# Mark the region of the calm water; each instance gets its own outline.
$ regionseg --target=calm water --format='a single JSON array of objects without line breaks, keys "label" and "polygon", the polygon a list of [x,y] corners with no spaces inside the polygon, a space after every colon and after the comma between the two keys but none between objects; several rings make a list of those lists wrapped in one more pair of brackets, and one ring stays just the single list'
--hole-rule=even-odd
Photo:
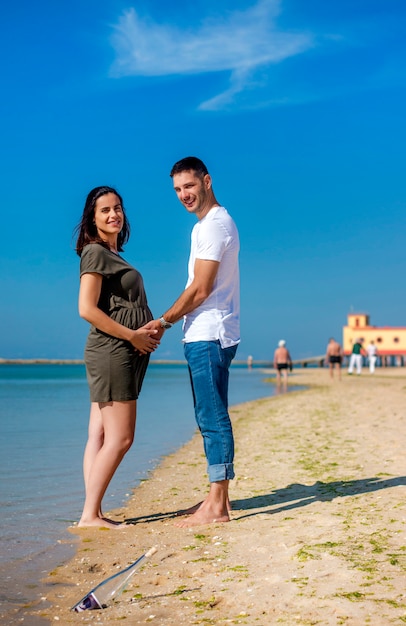
[{"label": "calm water", "polygon": [[[7,604],[20,604],[36,593],[28,591],[63,556],[69,556],[74,540],[66,530],[68,524],[79,519],[83,502],[82,457],[87,434],[89,400],[84,365],[0,365],[0,504],[1,508],[0,567],[0,618]],[[138,405],[138,416],[135,443],[118,470],[104,499],[104,510],[108,510],[122,505],[132,488],[154,468],[162,457],[174,451],[190,439],[195,431],[192,401],[186,365],[150,365]],[[274,394],[274,386],[264,383],[264,374],[259,370],[236,366],[232,366],[230,381],[230,405]]]}]

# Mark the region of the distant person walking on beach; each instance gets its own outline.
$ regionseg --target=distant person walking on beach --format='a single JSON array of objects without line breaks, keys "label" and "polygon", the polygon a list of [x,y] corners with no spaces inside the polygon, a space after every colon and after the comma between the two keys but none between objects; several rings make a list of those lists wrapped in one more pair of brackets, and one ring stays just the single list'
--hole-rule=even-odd
[{"label": "distant person walking on beach", "polygon": [[361,375],[362,365],[362,360],[366,353],[363,348],[361,339],[357,339],[353,346],[348,369],[348,374],[352,374],[355,366],[356,368],[357,375]]},{"label": "distant person walking on beach", "polygon": [[77,228],[76,250],[80,257],[79,315],[91,324],[85,351],[85,362],[91,402],[88,439],[84,455],[83,467],[86,496],[83,512],[78,525],[117,528],[118,523],[103,517],[101,505],[104,494],[119,464],[133,442],[136,419],[136,402],[140,392],[150,355],[158,346],[157,331],[147,326],[153,317],[149,309],[141,275],[121,257],[120,253],[128,239],[130,230],[121,196],[112,187],[97,187],[88,194],[81,221]]},{"label": "distant person walking on beach", "polygon": [[374,373],[378,354],[377,348],[374,342],[375,341],[371,341],[369,345],[367,346],[366,351],[368,356],[369,368],[370,373]]},{"label": "distant person walking on beach", "polygon": [[276,349],[274,353],[273,365],[276,370],[277,380],[277,385],[280,385],[281,381],[281,374],[282,376],[284,385],[287,385],[288,375],[288,369],[291,370],[292,368],[292,362],[290,354],[286,346],[285,340],[280,340]]},{"label": "distant person walking on beach", "polygon": [[182,527],[229,521],[229,481],[234,478],[234,441],[232,427],[228,411],[228,396],[229,368],[234,357],[240,340],[239,317],[239,237],[236,225],[226,210],[216,200],[212,187],[212,180],[204,163],[196,157],[187,157],[175,163],[170,174],[177,197],[188,212],[195,215],[198,221],[192,231],[187,283],[185,290],[159,320],[155,320],[156,328],[169,328],[183,317],[184,351],[188,365],[193,395],[196,421],[203,438],[210,484],[209,494],[204,501],[181,513],[188,516],[175,525]]},{"label": "distant person walking on beach", "polygon": [[325,359],[329,366],[330,377],[334,379],[334,370],[337,370],[338,379],[341,380],[342,347],[334,338],[330,338],[326,351],[326,355]]}]

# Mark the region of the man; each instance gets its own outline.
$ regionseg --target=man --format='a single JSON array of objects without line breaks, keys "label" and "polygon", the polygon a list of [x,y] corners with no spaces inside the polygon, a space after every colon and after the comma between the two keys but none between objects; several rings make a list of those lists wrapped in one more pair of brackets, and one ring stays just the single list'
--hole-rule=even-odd
[{"label": "man", "polygon": [[212,180],[204,163],[196,157],[187,157],[175,163],[170,174],[177,197],[188,212],[195,215],[198,221],[192,231],[187,283],[184,291],[160,319],[153,322],[154,328],[161,331],[169,328],[183,317],[184,350],[189,369],[197,424],[202,435],[207,462],[210,485],[209,493],[204,501],[183,512],[187,517],[176,524],[181,527],[229,521],[229,480],[234,479],[234,441],[232,427],[228,411],[228,394],[229,368],[234,357],[240,340],[239,317],[240,313],[239,294],[239,236],[234,222],[224,207],[217,202],[212,187]]},{"label": "man", "polygon": [[327,347],[325,360],[329,365],[330,378],[334,378],[334,369],[336,369],[339,381],[341,378],[341,372],[342,354],[342,350],[341,346],[334,338],[330,338]]},{"label": "man", "polygon": [[288,375],[288,369],[292,370],[292,362],[290,354],[286,346],[285,340],[280,340],[278,343],[278,347],[274,353],[274,369],[276,369],[277,379],[277,384],[279,388],[281,381],[281,374],[282,372],[284,386],[287,387]]},{"label": "man", "polygon": [[374,372],[378,354],[377,348],[374,342],[374,341],[371,340],[370,344],[368,345],[366,350],[368,355],[369,366],[369,370],[372,375]]},{"label": "man", "polygon": [[356,367],[357,375],[361,375],[362,363],[362,359],[366,354],[363,348],[362,343],[363,339],[357,339],[353,346],[348,370],[348,375],[353,373],[354,366]]}]

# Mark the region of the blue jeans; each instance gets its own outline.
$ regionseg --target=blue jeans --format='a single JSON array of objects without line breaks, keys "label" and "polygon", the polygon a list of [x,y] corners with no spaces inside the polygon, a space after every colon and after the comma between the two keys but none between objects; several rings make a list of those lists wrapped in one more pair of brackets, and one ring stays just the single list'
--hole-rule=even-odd
[{"label": "blue jeans", "polygon": [[196,421],[203,438],[204,448],[208,465],[208,474],[210,483],[234,478],[234,441],[232,427],[228,411],[228,396],[229,368],[237,350],[237,345],[223,349],[218,341],[199,341],[184,344],[184,351],[188,364],[194,403]]}]

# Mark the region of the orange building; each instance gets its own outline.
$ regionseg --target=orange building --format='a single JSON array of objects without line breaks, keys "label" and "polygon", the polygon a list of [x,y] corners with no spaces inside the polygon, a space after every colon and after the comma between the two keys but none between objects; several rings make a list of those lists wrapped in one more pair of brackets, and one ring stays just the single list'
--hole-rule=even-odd
[{"label": "orange building", "polygon": [[380,356],[406,356],[406,327],[386,327],[370,326],[369,314],[359,313],[352,313],[348,315],[348,325],[343,327],[343,350],[345,355],[349,355],[352,351],[352,347],[357,339],[361,339],[365,349],[372,340],[375,344]]}]

